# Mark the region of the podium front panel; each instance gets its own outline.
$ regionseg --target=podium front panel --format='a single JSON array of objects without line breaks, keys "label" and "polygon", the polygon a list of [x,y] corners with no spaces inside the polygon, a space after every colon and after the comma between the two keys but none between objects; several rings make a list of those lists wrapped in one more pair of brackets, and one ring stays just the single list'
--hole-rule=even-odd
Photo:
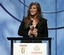
[{"label": "podium front panel", "polygon": [[14,43],[13,46],[13,55],[48,55],[48,42],[44,41],[41,43]]}]

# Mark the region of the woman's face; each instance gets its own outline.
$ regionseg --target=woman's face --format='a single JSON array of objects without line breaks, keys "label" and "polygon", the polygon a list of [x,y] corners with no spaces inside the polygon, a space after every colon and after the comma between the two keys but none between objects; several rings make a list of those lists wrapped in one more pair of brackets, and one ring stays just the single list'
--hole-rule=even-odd
[{"label": "woman's face", "polygon": [[30,14],[32,15],[36,15],[37,13],[37,9],[36,5],[32,5],[30,9]]}]

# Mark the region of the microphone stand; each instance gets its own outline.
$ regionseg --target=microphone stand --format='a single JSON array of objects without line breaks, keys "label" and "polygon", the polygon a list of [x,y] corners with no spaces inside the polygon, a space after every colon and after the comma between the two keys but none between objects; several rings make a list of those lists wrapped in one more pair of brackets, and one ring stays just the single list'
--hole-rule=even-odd
[{"label": "microphone stand", "polygon": [[[32,19],[30,22],[30,29],[33,30],[34,28],[32,25],[33,21]],[[33,35],[32,33],[29,37],[31,38],[35,36]],[[34,43],[34,40],[32,40],[32,43]]]}]

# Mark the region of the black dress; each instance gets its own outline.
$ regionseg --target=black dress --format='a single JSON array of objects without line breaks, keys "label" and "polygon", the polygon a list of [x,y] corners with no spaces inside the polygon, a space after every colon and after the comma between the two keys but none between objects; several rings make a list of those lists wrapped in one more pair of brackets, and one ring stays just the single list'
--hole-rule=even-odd
[{"label": "black dress", "polygon": [[[38,33],[37,37],[47,38],[48,37],[48,33],[47,20],[43,18],[41,20],[40,18],[40,23],[37,24],[35,28],[39,29],[38,30],[38,32],[36,33]],[[23,36],[24,38],[27,37],[25,38],[29,37],[28,34],[29,29],[30,31],[30,27],[25,27],[25,22],[24,21],[25,17],[24,17],[20,25],[18,30],[18,34],[19,36]],[[34,42],[35,43],[40,43],[42,41],[38,40],[39,41],[33,40],[34,41],[30,40],[25,40],[21,42],[29,43],[33,42],[32,43]],[[33,37],[34,37],[34,36],[33,35]]]}]

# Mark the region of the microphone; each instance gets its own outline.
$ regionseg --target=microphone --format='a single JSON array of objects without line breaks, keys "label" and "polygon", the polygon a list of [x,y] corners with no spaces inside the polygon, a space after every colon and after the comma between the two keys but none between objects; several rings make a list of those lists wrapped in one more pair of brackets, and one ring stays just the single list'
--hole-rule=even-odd
[{"label": "microphone", "polygon": [[34,28],[34,26],[32,26],[33,22],[33,20],[31,20],[30,23],[30,29],[33,30]]},{"label": "microphone", "polygon": [[[30,23],[30,30],[33,30],[35,28],[31,25],[33,24],[33,20],[31,20]],[[33,34],[31,34],[30,37],[33,37]]]}]

